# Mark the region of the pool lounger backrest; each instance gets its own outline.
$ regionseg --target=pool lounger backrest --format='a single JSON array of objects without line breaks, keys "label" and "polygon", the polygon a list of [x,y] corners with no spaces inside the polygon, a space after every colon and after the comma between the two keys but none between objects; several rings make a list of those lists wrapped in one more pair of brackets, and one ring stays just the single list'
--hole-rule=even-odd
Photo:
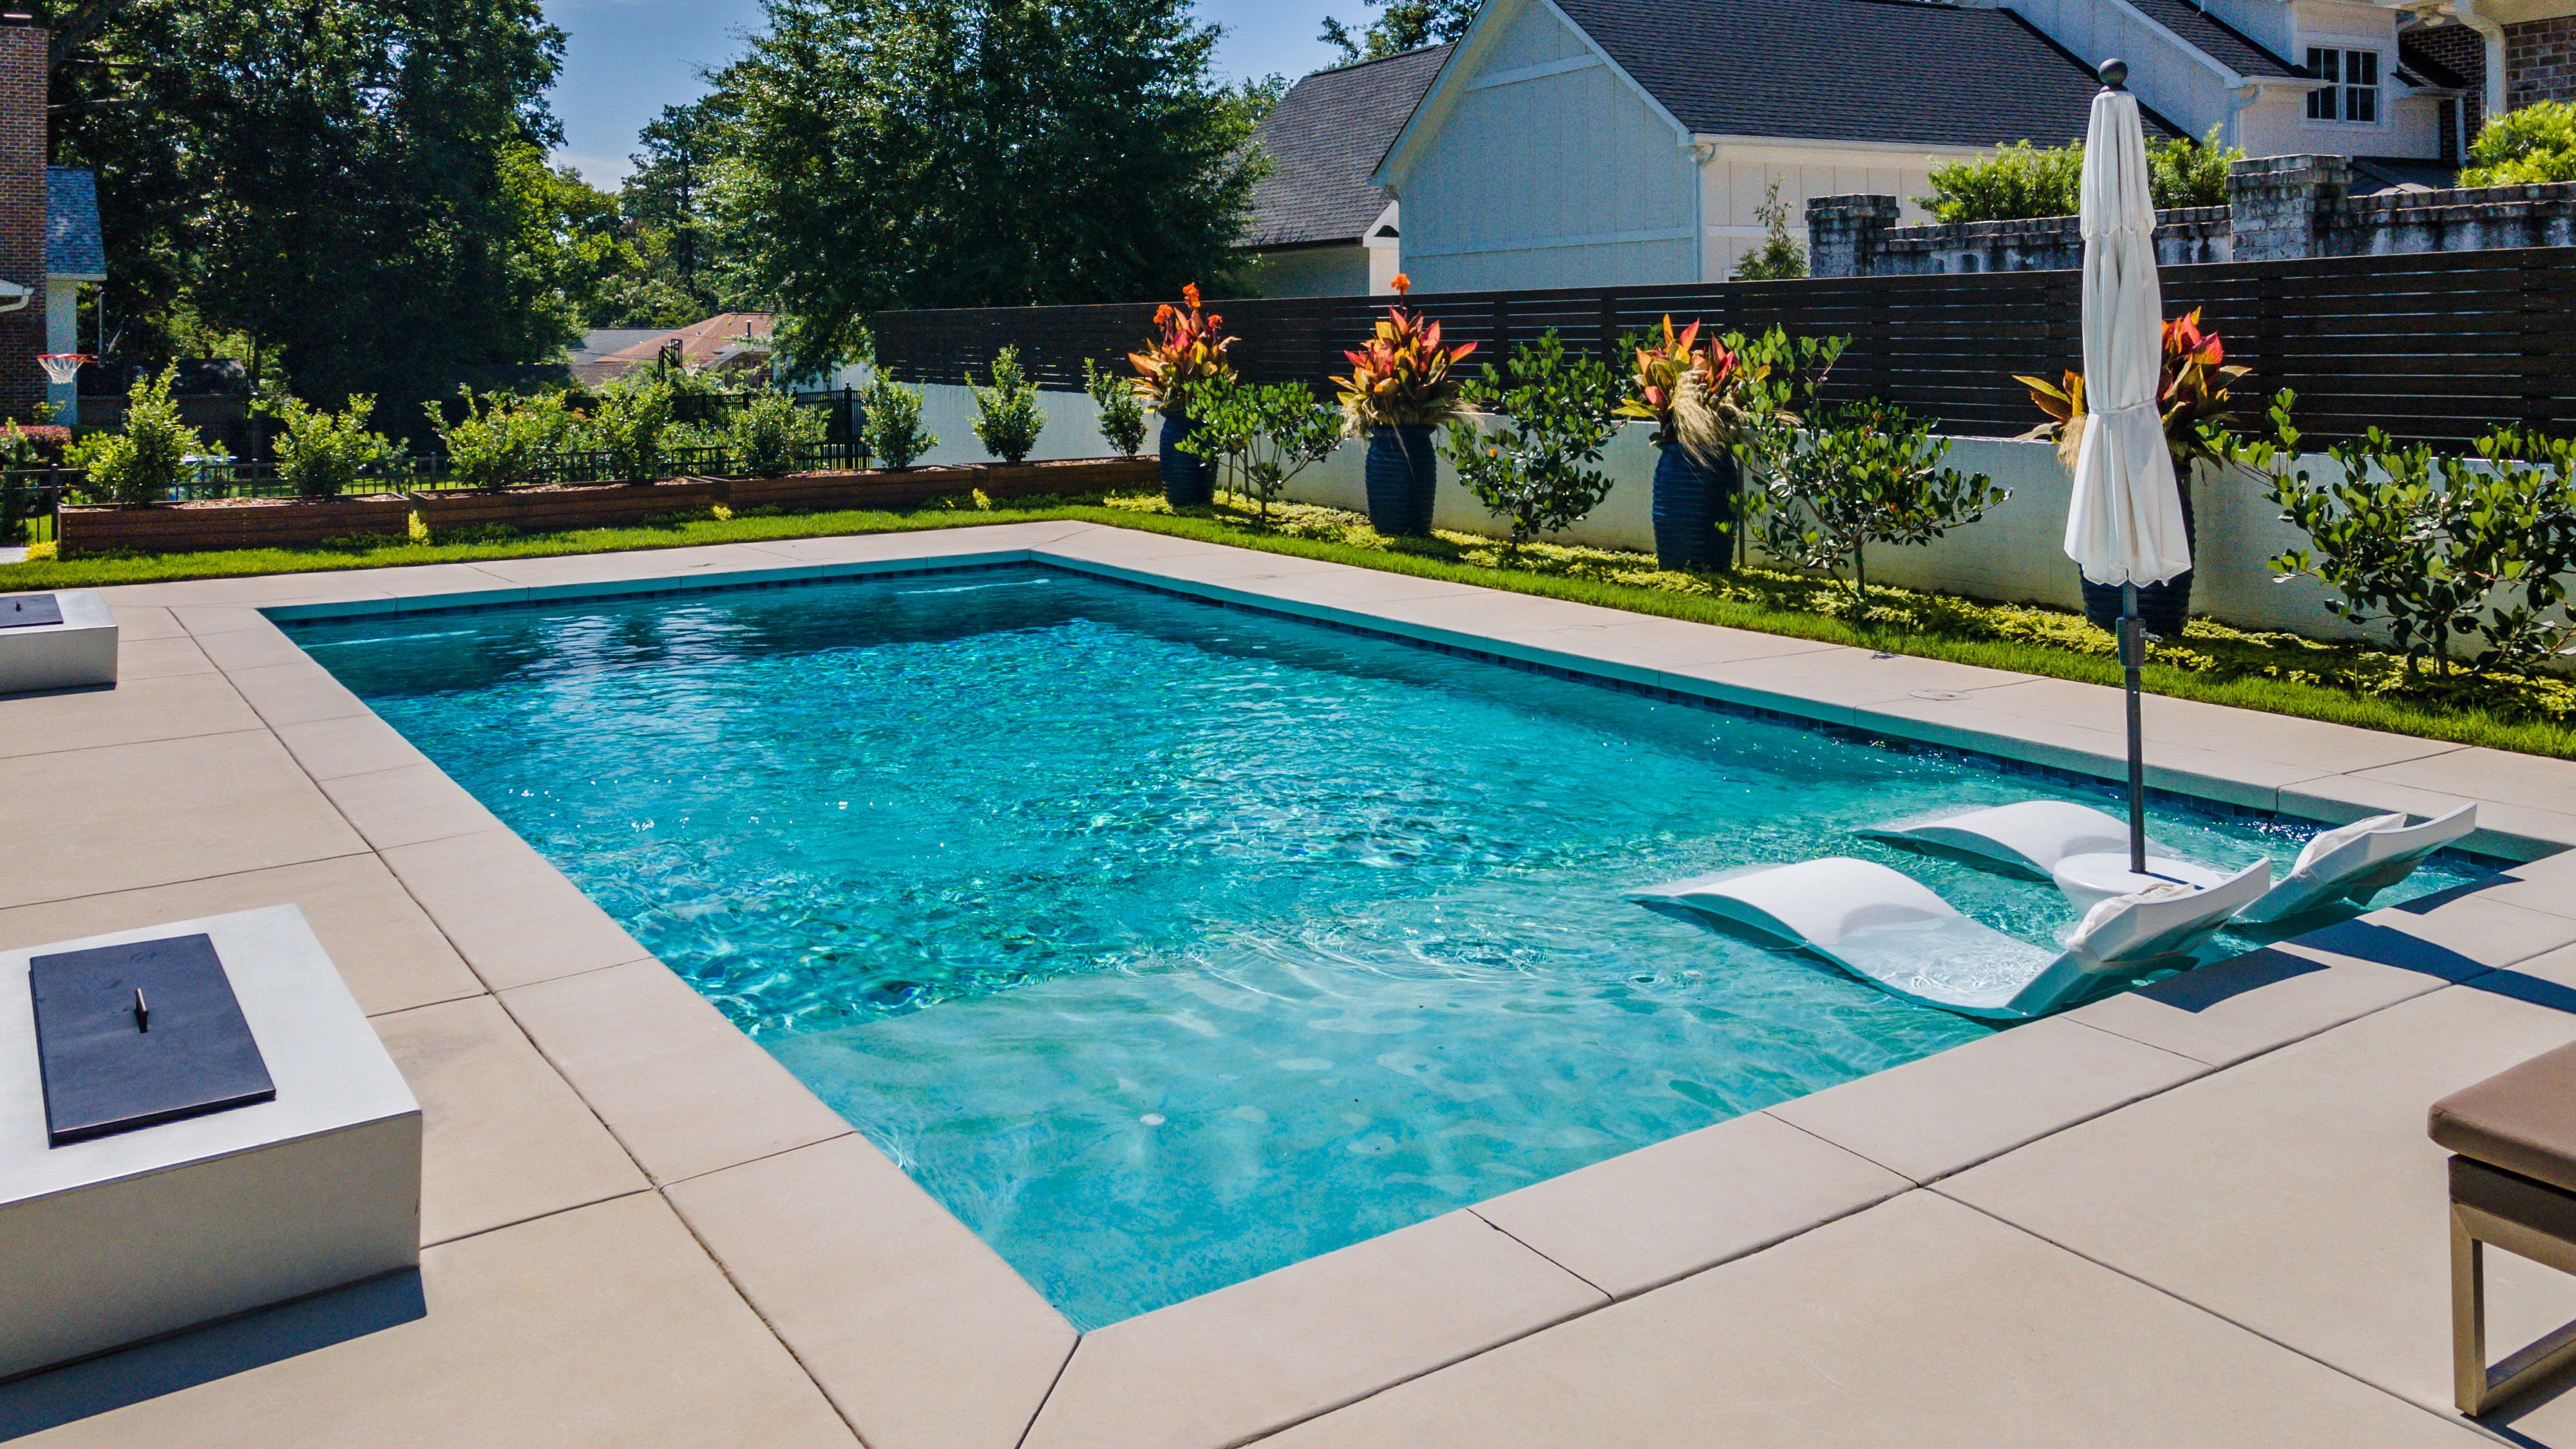
[{"label": "pool lounger backrest", "polygon": [[2331,905],[2348,898],[2365,905],[2379,892],[2398,883],[2435,850],[2472,832],[2476,827],[2476,807],[2474,802],[2422,823],[2409,825],[2402,812],[2370,817],[2312,837],[2282,881],[2242,914],[2248,923],[2265,923]]},{"label": "pool lounger backrest", "polygon": [[2060,861],[2075,855],[2127,850],[2127,827],[2123,821],[2093,807],[2066,801],[2043,799],[1932,814],[1862,831],[1863,836],[1953,852],[2045,880]]},{"label": "pool lounger backrest", "polygon": [[2093,908],[2068,941],[2069,954],[2107,965],[2143,962],[2189,951],[2262,896],[2269,883],[2270,862],[2257,861],[2207,889],[2168,888],[2105,900]]}]

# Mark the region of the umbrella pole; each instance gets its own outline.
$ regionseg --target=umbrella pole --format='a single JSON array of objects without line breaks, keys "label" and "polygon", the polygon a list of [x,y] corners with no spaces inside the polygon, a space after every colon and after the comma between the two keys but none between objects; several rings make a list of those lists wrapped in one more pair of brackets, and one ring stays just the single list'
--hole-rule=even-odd
[{"label": "umbrella pole", "polygon": [[2143,626],[2137,610],[2137,587],[2133,581],[2122,584],[2123,613],[2119,623],[2119,650],[2124,672],[2127,740],[2130,871],[2139,876],[2146,875],[2145,786],[2142,739],[2141,676],[2143,649]]}]

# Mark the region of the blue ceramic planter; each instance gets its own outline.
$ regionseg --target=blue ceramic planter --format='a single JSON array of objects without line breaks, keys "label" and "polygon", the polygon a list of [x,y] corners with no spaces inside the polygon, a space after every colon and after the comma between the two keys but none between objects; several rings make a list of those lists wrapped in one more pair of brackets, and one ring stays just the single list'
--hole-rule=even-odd
[{"label": "blue ceramic planter", "polygon": [[[2167,639],[2179,639],[2190,611],[2194,571],[2190,569],[2162,583],[2138,588],[2138,613],[2148,633]],[[2080,577],[2084,609],[2087,619],[2102,630],[2116,634],[2122,610],[2122,588],[2117,585],[2105,585]],[[2181,495],[2188,539],[2197,555],[2196,519],[2190,489],[2186,482]]]},{"label": "blue ceramic planter", "polygon": [[1163,417],[1157,458],[1158,470],[1165,492],[1167,504],[1175,509],[1207,505],[1213,500],[1215,461],[1182,450],[1177,446],[1194,432],[1197,421],[1184,414],[1165,413]]},{"label": "blue ceramic planter", "polygon": [[1391,536],[1425,536],[1429,535],[1437,480],[1436,428],[1428,424],[1382,426],[1373,431],[1365,460],[1364,477],[1370,522],[1379,533]]},{"label": "blue ceramic planter", "polygon": [[1735,519],[1739,476],[1733,456],[1724,454],[1712,462],[1702,462],[1680,446],[1664,446],[1653,476],[1652,517],[1659,568],[1692,569],[1726,564],[1725,540],[1718,532],[1718,524]]}]

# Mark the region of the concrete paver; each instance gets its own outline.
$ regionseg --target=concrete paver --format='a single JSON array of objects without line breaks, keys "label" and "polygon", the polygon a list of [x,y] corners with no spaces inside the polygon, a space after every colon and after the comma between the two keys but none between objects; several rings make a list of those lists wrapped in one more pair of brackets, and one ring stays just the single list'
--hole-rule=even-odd
[{"label": "concrete paver", "polygon": [[[2576,1037],[2576,1015],[2469,986],[2446,987],[2049,1138],[1941,1184],[1941,1191],[2436,1412],[2451,1406],[2445,1157],[2426,1135],[2426,1109],[2438,1098]],[[2489,1321],[2500,1353],[2576,1317],[2576,1279],[2489,1253]]]},{"label": "concrete paver", "polygon": [[382,850],[382,858],[489,988],[499,990],[643,959],[648,953],[621,927],[511,831],[499,829]]},{"label": "concrete paver", "polygon": [[205,671],[126,678],[114,689],[75,689],[25,696],[11,701],[9,730],[0,734],[0,757],[16,757],[259,729],[261,722],[221,673]]},{"label": "concrete paver", "polygon": [[425,761],[389,769],[333,776],[319,781],[324,792],[373,847],[382,850],[502,829],[499,819],[435,765]]},{"label": "concrete paver", "polygon": [[1030,1449],[1182,1449],[1238,1444],[1606,1303],[1606,1297],[1469,1213],[1455,1212],[1086,1334],[1023,1443]]},{"label": "concrete paver", "polygon": [[1014,1449],[1074,1348],[1077,1332],[985,1244],[866,1140],[852,1134],[686,1180],[671,1187],[668,1198],[760,1315],[782,1338],[872,1449]]},{"label": "concrete paver", "polygon": [[2419,1409],[1936,1194],[1918,1190],[1775,1247],[1412,1382],[1263,1442],[1278,1449],[1665,1449],[1678,1445],[1858,1449],[2157,1449],[2304,1446],[2308,1449],[2471,1449],[2479,1440]]},{"label": "concrete paver", "polygon": [[504,991],[501,999],[538,1046],[657,1182],[670,1183],[845,1134],[851,1129],[770,1056],[662,963],[647,959]]}]

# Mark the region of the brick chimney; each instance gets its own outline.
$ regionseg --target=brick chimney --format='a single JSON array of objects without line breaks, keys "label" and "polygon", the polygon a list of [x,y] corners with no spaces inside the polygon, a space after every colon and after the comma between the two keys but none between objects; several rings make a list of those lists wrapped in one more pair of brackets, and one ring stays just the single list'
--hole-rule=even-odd
[{"label": "brick chimney", "polygon": [[28,418],[46,390],[35,356],[44,350],[45,249],[48,143],[48,31],[24,14],[0,15],[0,278],[29,288],[32,294],[24,307],[0,314],[0,416]]}]

